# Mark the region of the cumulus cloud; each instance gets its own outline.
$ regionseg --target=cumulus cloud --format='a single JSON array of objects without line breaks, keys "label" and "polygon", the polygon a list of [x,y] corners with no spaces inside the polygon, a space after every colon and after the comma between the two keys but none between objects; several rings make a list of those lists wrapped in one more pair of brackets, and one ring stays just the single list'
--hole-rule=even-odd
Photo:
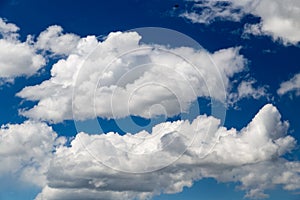
[{"label": "cumulus cloud", "polygon": [[242,1],[238,0],[219,0],[215,1],[195,0],[195,4],[194,8],[200,8],[200,11],[187,11],[180,16],[190,19],[194,23],[201,23],[208,24],[218,19],[225,20],[239,21],[244,16],[247,14],[251,14],[260,17],[261,21],[257,24],[245,24],[245,34],[264,35],[269,35],[275,40],[279,40],[286,44],[292,44],[296,45],[300,40],[300,23],[298,19],[300,18],[300,2],[296,0],[289,0],[285,1],[275,0],[246,0]]},{"label": "cumulus cloud", "polygon": [[280,88],[277,91],[277,92],[279,95],[283,95],[290,92],[295,92],[295,93],[298,97],[300,94],[300,73],[297,74],[292,78],[291,79],[280,84]]},{"label": "cumulus cloud", "polygon": [[[68,55],[74,50],[78,44],[80,37],[74,34],[67,33],[63,33],[63,29],[59,26],[55,25],[48,27],[45,31],[41,32],[37,39],[30,35],[27,36],[27,40],[23,42],[19,40],[19,33],[18,35],[19,28],[15,24],[6,22],[4,19],[0,18],[0,79],[1,77],[0,84],[9,82],[13,82],[15,77],[24,76],[30,76],[36,73],[41,68],[46,65],[46,60],[44,57],[51,55],[55,55],[64,56]],[[45,53],[43,55],[36,53],[39,51],[43,51]]]},{"label": "cumulus cloud", "polygon": [[35,73],[45,65],[45,60],[42,55],[37,54],[35,49],[31,43],[30,39],[24,42],[18,41],[18,35],[17,31],[20,29],[17,26],[11,23],[6,23],[1,17],[0,19],[0,62],[0,78],[10,80],[18,76],[29,76]]},{"label": "cumulus cloud", "polygon": [[194,181],[209,177],[214,178],[221,182],[240,182],[239,188],[247,191],[246,196],[252,198],[262,198],[267,197],[264,191],[277,185],[282,185],[284,189],[293,190],[300,188],[300,163],[286,161],[281,156],[292,150],[296,143],[295,139],[287,135],[288,123],[281,120],[280,112],[273,106],[269,104],[264,106],[247,126],[239,131],[222,127],[219,120],[209,116],[199,116],[192,122],[187,121],[165,122],[154,127],[151,134],[143,131],[134,135],[128,134],[121,136],[116,133],[110,133],[99,135],[90,135],[80,132],[72,142],[70,147],[62,146],[57,149],[47,174],[47,185],[35,199],[145,199],[161,193],[174,193],[181,192],[184,187],[191,187]]},{"label": "cumulus cloud", "polygon": [[9,175],[17,180],[33,184],[42,187],[46,182],[46,174],[55,146],[63,143],[63,138],[57,138],[57,134],[52,129],[52,128],[43,123],[30,121],[26,121],[21,124],[12,124],[2,125],[0,129],[0,160],[1,164],[0,169],[0,176],[5,176]]},{"label": "cumulus cloud", "polygon": [[51,53],[55,55],[69,55],[76,47],[79,41],[80,37],[74,34],[69,33],[65,34],[64,35],[62,27],[55,25],[48,27],[45,31],[41,32],[36,41],[35,46],[38,49],[49,51]]},{"label": "cumulus cloud", "polygon": [[[187,112],[191,103],[199,97],[206,97],[225,102],[230,86],[230,78],[244,69],[245,59],[239,53],[239,48],[229,48],[210,53],[203,49],[197,50],[187,47],[170,48],[165,46],[140,44],[141,36],[134,32],[117,32],[109,34],[105,40],[100,42],[93,36],[81,38],[76,48],[66,59],[62,59],[53,65],[51,72],[51,78],[38,85],[27,87],[16,95],[29,100],[38,101],[37,105],[30,109],[20,112],[27,117],[55,122],[59,122],[68,119],[83,119],[94,118],[95,114],[100,117],[117,118],[135,115],[148,118],[158,115],[172,116],[181,113]],[[157,109],[156,104],[160,105],[165,109]]]},{"label": "cumulus cloud", "polygon": [[4,19],[0,18],[0,32],[2,36],[2,37],[7,38],[15,38],[19,35],[16,33],[19,29],[20,28],[15,25],[16,24],[8,23],[4,20]]}]

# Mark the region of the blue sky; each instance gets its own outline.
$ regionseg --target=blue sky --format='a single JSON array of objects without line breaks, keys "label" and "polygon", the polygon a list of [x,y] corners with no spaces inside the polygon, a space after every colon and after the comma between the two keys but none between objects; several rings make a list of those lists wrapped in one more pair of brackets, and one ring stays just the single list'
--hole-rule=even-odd
[{"label": "blue sky", "polygon": [[0,168],[0,199],[144,199],[148,198],[156,200],[175,199],[268,199],[275,200],[279,199],[298,200],[300,190],[300,153],[299,144],[300,82],[299,49],[300,35],[299,11],[300,5],[297,0],[275,1],[265,0],[261,1],[249,0],[242,2],[236,0],[207,1],[141,0],[107,1],[87,0],[83,2],[66,1],[5,0],[0,3],[0,125],[0,159],[4,166]]}]

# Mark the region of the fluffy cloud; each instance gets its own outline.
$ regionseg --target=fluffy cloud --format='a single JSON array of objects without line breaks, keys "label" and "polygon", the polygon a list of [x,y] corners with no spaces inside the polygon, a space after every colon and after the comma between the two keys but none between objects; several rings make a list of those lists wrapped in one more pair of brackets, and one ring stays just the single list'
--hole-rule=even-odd
[{"label": "fluffy cloud", "polygon": [[80,37],[74,34],[63,34],[63,29],[59,26],[51,26],[41,33],[36,40],[30,35],[27,36],[27,40],[23,42],[19,40],[19,33],[18,35],[19,28],[14,24],[8,23],[0,17],[0,79],[1,77],[0,84],[7,82],[13,82],[14,77],[23,76],[30,76],[34,74],[46,64],[46,61],[44,57],[47,54],[41,55],[36,52],[39,51],[49,52],[52,55],[59,55],[63,56],[68,55],[75,49],[78,44]]},{"label": "fluffy cloud", "polygon": [[194,23],[203,23],[207,24],[217,19],[238,21],[247,14],[252,14],[261,18],[261,22],[258,24],[247,24],[245,27],[245,33],[248,33],[256,35],[270,35],[275,40],[279,40],[286,44],[292,44],[296,45],[300,40],[300,23],[298,19],[300,18],[300,2],[296,0],[289,0],[285,1],[277,0],[246,0],[242,1],[238,0],[219,0],[215,1],[195,0],[195,4],[194,8],[200,8],[200,11],[186,12],[180,15],[190,20]]},{"label": "fluffy cloud", "polygon": [[10,79],[19,76],[28,76],[32,75],[38,71],[42,67],[45,65],[45,60],[42,56],[37,54],[35,49],[31,43],[30,39],[24,42],[18,41],[18,35],[17,31],[20,29],[15,25],[10,23],[6,23],[3,19],[0,18],[0,74],[0,78],[5,79]]},{"label": "fluffy cloud", "polygon": [[[131,115],[136,115],[148,118],[152,116],[165,114],[171,116],[187,111],[191,103],[199,97],[210,97],[224,103],[230,87],[229,79],[244,69],[245,59],[239,53],[239,48],[229,48],[210,53],[203,49],[197,50],[187,47],[174,48],[156,45],[140,44],[141,36],[134,32],[117,32],[109,34],[103,42],[99,42],[96,37],[90,36],[80,39],[77,46],[67,58],[59,60],[52,68],[51,73],[52,77],[41,84],[25,88],[17,95],[28,100],[38,101],[37,105],[28,110],[20,112],[27,117],[55,122],[59,122],[68,119],[83,119],[94,118],[95,114],[102,117],[113,118],[125,117]],[[163,110],[156,106],[158,104],[162,105]]]},{"label": "fluffy cloud", "polygon": [[269,104],[262,108],[249,124],[241,130],[229,129],[220,126],[220,121],[212,117],[200,116],[191,123],[187,121],[165,122],[154,127],[151,134],[143,131],[134,135],[128,134],[121,136],[115,133],[111,133],[100,135],[90,135],[80,132],[72,142],[70,147],[62,146],[58,147],[47,174],[48,183],[36,199],[144,199],[162,193],[176,193],[182,191],[183,187],[191,187],[194,181],[209,177],[214,178],[222,182],[240,182],[240,188],[247,191],[246,196],[252,198],[263,198],[267,196],[263,191],[279,184],[288,190],[300,189],[300,163],[287,161],[280,157],[294,148],[296,142],[291,136],[287,136],[288,123],[281,120],[281,116],[275,107]]},{"label": "fluffy cloud", "polygon": [[16,24],[8,23],[1,18],[0,19],[0,32],[2,36],[2,37],[7,38],[14,38],[18,36],[18,34],[16,33],[19,29],[20,28],[15,25]]},{"label": "fluffy cloud", "polygon": [[64,138],[57,138],[57,134],[52,129],[52,128],[43,123],[30,121],[27,121],[21,124],[12,124],[2,125],[0,129],[0,160],[1,164],[0,169],[0,176],[7,176],[8,174],[13,177],[24,182],[31,183],[42,187],[46,181],[45,173],[46,173],[54,150],[56,145],[62,144]]},{"label": "fluffy cloud", "polygon": [[277,92],[279,95],[283,95],[289,92],[294,92],[292,91],[296,92],[296,95],[299,96],[300,94],[300,73],[299,73],[294,76],[294,77],[287,81],[280,84],[280,88],[277,91]]},{"label": "fluffy cloud", "polygon": [[80,37],[74,34],[69,34],[71,33],[64,34],[63,31],[62,27],[55,25],[48,27],[45,31],[41,32],[36,41],[35,46],[38,49],[49,51],[55,55],[69,55],[76,47],[79,41]]}]

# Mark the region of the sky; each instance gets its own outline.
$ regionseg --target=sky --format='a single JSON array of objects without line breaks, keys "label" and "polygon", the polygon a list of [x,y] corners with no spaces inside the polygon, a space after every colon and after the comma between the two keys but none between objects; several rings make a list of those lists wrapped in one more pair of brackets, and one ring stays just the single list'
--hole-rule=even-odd
[{"label": "sky", "polygon": [[128,200],[180,200],[184,199],[223,200],[258,199],[283,200],[300,200],[300,151],[299,147],[300,133],[300,68],[299,64],[300,46],[300,2],[296,0],[172,0],[72,1],[2,0],[0,6],[0,200],[98,199],[103,200],[123,199]]}]

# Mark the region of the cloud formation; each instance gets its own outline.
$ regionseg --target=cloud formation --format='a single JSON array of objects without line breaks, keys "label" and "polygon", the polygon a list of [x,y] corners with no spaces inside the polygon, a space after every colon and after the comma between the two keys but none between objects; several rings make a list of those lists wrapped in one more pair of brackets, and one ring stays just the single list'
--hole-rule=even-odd
[{"label": "cloud formation", "polygon": [[[52,26],[42,32],[35,41],[30,35],[25,43],[18,40],[18,27],[0,19],[0,51],[7,48],[0,61],[6,67],[0,68],[0,77],[7,78],[34,75],[45,63],[43,56],[35,53],[40,50],[52,55],[65,57],[54,64],[51,70],[51,78],[37,85],[24,88],[17,95],[27,100],[38,102],[36,106],[27,110],[20,110],[21,114],[32,119],[21,124],[8,124],[1,127],[0,132],[0,176],[9,174],[21,181],[35,184],[44,188],[36,199],[145,199],[161,193],[180,193],[184,187],[191,187],[193,182],[205,178],[214,178],[221,182],[237,182],[249,198],[266,198],[265,190],[281,184],[286,191],[300,189],[300,163],[285,160],[283,156],[294,149],[296,142],[294,138],[287,135],[288,122],[282,120],[277,108],[269,104],[263,107],[248,125],[240,131],[220,126],[220,120],[213,117],[199,116],[191,122],[182,120],[157,124],[150,133],[143,131],[133,135],[129,133],[122,136],[117,133],[110,133],[99,135],[91,135],[82,132],[75,137],[70,146],[63,146],[65,138],[58,138],[57,134],[47,124],[31,120],[43,120],[56,123],[68,119],[89,119],[97,116],[109,118],[119,118],[134,115],[149,118],[159,115],[173,116],[188,111],[190,104],[199,97],[211,98],[223,102],[228,101],[227,96],[231,94],[231,86],[230,79],[245,69],[245,59],[239,52],[239,48],[229,48],[210,53],[203,49],[197,50],[187,47],[170,47],[152,44],[142,44],[140,35],[135,32],[117,32],[109,34],[102,42],[94,36],[80,37],[74,34],[64,33],[60,26]],[[256,99],[267,95],[264,87],[255,88],[252,81],[242,81],[237,88],[237,92],[232,98],[236,101],[242,98],[254,97]],[[278,95],[299,90],[299,73],[289,81],[282,83]],[[225,18],[229,16],[226,10],[220,12],[217,8],[218,17]],[[239,15],[233,16],[231,20],[238,20],[244,13],[241,9]],[[206,19],[213,20],[214,16],[210,14]],[[219,6],[210,2],[208,5]],[[8,62],[14,56],[13,62]]]},{"label": "cloud formation", "polygon": [[42,50],[47,51],[55,55],[69,55],[76,47],[79,41],[80,37],[74,34],[69,33],[65,34],[64,35],[62,27],[56,25],[52,25],[54,26],[49,26],[46,30],[40,33],[35,44],[35,48]]},{"label": "cloud formation", "polygon": [[189,20],[193,23],[209,24],[217,20],[225,20],[239,21],[245,14],[241,8],[239,8],[230,1],[222,0],[211,1],[203,0],[186,0],[189,2],[195,2],[195,3],[192,7],[192,12],[186,11],[180,15],[180,16]]},{"label": "cloud formation", "polygon": [[279,95],[283,95],[290,92],[295,92],[295,93],[298,97],[300,94],[300,73],[299,73],[295,75],[291,79],[280,84],[280,88],[277,91],[277,92]]},{"label": "cloud formation", "polygon": [[34,184],[41,187],[46,184],[46,173],[56,145],[64,144],[63,138],[57,138],[57,134],[52,129],[52,128],[43,123],[31,121],[26,121],[21,124],[12,124],[2,125],[0,129],[0,160],[1,164],[0,169],[0,176],[5,176],[9,175],[17,180],[28,183]]},{"label": "cloud formation", "polygon": [[[116,133],[110,133],[99,135],[90,135],[80,132],[72,142],[70,147],[62,146],[57,149],[47,174],[48,183],[36,199],[145,199],[161,193],[174,193],[181,192],[184,187],[191,187],[194,181],[210,177],[222,182],[240,182],[240,189],[247,191],[246,196],[252,198],[264,198],[268,196],[263,191],[278,185],[282,185],[284,189],[291,190],[300,189],[300,163],[288,161],[280,157],[292,150],[296,143],[295,139],[287,135],[288,123],[281,120],[280,112],[273,106],[269,104],[264,106],[247,126],[239,131],[222,127],[219,120],[209,116],[199,116],[191,123],[187,121],[165,122],[154,127],[151,134],[143,131],[134,135],[128,134],[121,136]],[[181,148],[186,151],[180,152]],[[161,165],[169,163],[165,166]]]},{"label": "cloud formation", "polygon": [[141,36],[134,32],[116,32],[109,34],[102,43],[94,36],[89,36],[80,39],[76,47],[66,59],[62,59],[53,65],[51,72],[51,78],[38,85],[26,87],[16,95],[28,100],[38,101],[37,105],[30,109],[21,111],[22,115],[35,119],[44,120],[56,123],[68,119],[89,119],[97,116],[109,118],[119,118],[134,115],[149,118],[159,115],[173,116],[177,114],[187,112],[191,103],[199,97],[211,98],[222,102],[226,102],[226,96],[230,88],[230,78],[245,69],[245,59],[239,53],[239,48],[229,48],[210,53],[203,49],[197,50],[187,47],[180,47],[174,48],[158,45],[140,44]]},{"label": "cloud formation", "polygon": [[[39,36],[35,39],[32,35],[28,35],[26,41],[23,42],[19,40],[20,35],[18,33],[19,27],[12,23],[7,23],[4,19],[0,18],[0,84],[7,82],[13,82],[14,78],[21,76],[30,76],[37,73],[40,69],[46,65],[46,59],[49,55],[53,56],[67,56],[74,50],[77,45],[79,41],[80,37],[74,34],[68,33],[63,33],[63,29],[59,26],[55,25],[48,27],[45,31],[41,32]],[[41,51],[44,53],[37,53]]]},{"label": "cloud formation", "polygon": [[18,39],[19,35],[17,32],[19,29],[17,26],[11,23],[8,23],[1,18],[0,19],[0,78],[5,79],[11,79],[20,76],[31,76],[44,66],[46,62],[43,56],[36,53],[36,49],[34,47],[31,42],[30,35],[27,40],[28,41],[22,42]]},{"label": "cloud formation", "polygon": [[255,86],[253,85],[257,82],[253,79],[251,80],[242,80],[237,87],[237,91],[235,92],[230,93],[228,99],[229,104],[235,105],[233,104],[235,104],[242,99],[247,98],[259,99],[264,97],[268,99],[270,96],[267,91],[268,86]]},{"label": "cloud formation", "polygon": [[214,1],[198,0],[194,0],[195,3],[194,8],[195,11],[187,11],[180,16],[186,18],[195,23],[201,23],[208,24],[216,20],[226,20],[239,21],[247,14],[251,14],[260,17],[260,23],[256,24],[245,24],[245,34],[262,35],[270,35],[274,40],[278,40],[286,44],[291,44],[295,45],[299,43],[300,39],[300,23],[298,19],[300,18],[300,2],[296,0],[289,0],[285,1],[277,0],[246,0],[242,1],[238,0],[220,0]]}]

